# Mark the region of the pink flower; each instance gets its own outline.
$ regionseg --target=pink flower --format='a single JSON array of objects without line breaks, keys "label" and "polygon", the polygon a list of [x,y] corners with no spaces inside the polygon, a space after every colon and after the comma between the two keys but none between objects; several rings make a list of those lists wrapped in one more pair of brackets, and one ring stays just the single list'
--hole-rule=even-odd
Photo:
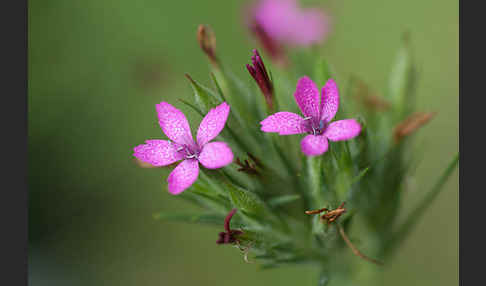
[{"label": "pink flower", "polygon": [[217,136],[223,129],[230,111],[230,106],[224,102],[218,106],[210,110],[201,122],[197,134],[197,140],[194,142],[188,122],[185,116],[182,112],[166,102],[162,102],[156,106],[160,125],[163,131],[170,140],[147,140],[145,143],[134,148],[134,156],[140,160],[151,164],[155,166],[165,166],[180,160],[183,160],[170,174],[168,178],[168,189],[170,193],[176,195],[182,192],[193,184],[198,177],[199,169],[199,163],[209,169],[214,169],[223,167],[231,163],[233,159],[233,154],[231,150],[225,142],[209,142]]},{"label": "pink flower", "polygon": [[309,78],[305,76],[299,79],[294,96],[304,118],[297,114],[289,112],[279,112],[272,115],[260,122],[262,131],[267,132],[277,132],[281,135],[288,135],[305,133],[309,134],[303,138],[301,142],[301,148],[303,153],[309,156],[321,155],[328,150],[328,140],[335,141],[349,140],[357,136],[361,131],[361,125],[354,119],[348,119],[331,122],[338,110],[339,104],[339,95],[337,86],[333,79],[329,79],[322,89],[321,98],[319,103],[319,91],[315,83]]},{"label": "pink flower", "polygon": [[306,46],[320,42],[327,36],[329,28],[329,19],[321,10],[314,8],[301,9],[296,0],[261,0],[255,6],[252,14],[255,24],[261,28],[265,34],[275,41],[284,44],[302,46]]}]

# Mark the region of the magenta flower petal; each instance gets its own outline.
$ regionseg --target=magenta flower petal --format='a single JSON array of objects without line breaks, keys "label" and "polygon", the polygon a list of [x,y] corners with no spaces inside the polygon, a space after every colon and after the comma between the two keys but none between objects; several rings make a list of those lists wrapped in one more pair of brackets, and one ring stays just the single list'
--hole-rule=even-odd
[{"label": "magenta flower petal", "polygon": [[184,114],[179,110],[168,103],[162,102],[156,105],[156,109],[158,114],[159,123],[163,131],[167,137],[175,142],[180,144],[193,145],[194,143],[191,133],[190,127],[188,122]]},{"label": "magenta flower petal", "polygon": [[172,163],[178,160],[184,159],[170,174],[167,179],[169,193],[176,195],[182,192],[193,184],[197,178],[199,173],[199,161],[208,168],[220,168],[232,162],[233,158],[233,154],[230,148],[223,142],[206,143],[218,135],[225,125],[230,109],[230,108],[225,102],[210,111],[201,122],[197,137],[199,144],[196,145],[192,137],[189,124],[185,116],[182,112],[166,102],[162,102],[156,105],[156,109],[158,113],[159,123],[163,131],[172,141],[162,140],[147,140],[145,144],[140,145],[134,148],[134,156],[143,162],[146,162],[155,166],[164,166]]},{"label": "magenta flower petal", "polygon": [[306,135],[301,141],[301,149],[304,154],[308,156],[313,156],[320,155],[324,153],[328,150],[328,142],[326,137],[321,135]]},{"label": "magenta flower petal", "polygon": [[198,176],[199,170],[199,164],[197,160],[193,159],[186,159],[179,164],[170,174],[167,180],[168,182],[168,189],[171,194],[176,195],[182,192],[191,186],[196,180]]},{"label": "magenta flower petal", "polygon": [[281,135],[288,135],[304,133],[305,131],[303,127],[304,119],[300,115],[290,112],[278,112],[268,117],[260,122],[261,126],[261,130],[265,132],[277,132]]},{"label": "magenta flower petal", "polygon": [[294,94],[295,99],[304,116],[306,117],[319,118],[319,91],[315,83],[308,77],[304,76],[305,77],[300,78],[297,84],[296,90]]},{"label": "magenta flower petal", "polygon": [[337,112],[339,107],[339,94],[337,85],[333,79],[329,79],[326,83],[324,87],[322,88],[321,97],[320,110],[321,108],[321,120],[328,122],[332,120]]},{"label": "magenta flower petal", "polygon": [[224,101],[223,103],[212,109],[208,112],[201,122],[197,134],[197,144],[201,147],[208,142],[216,137],[223,129],[229,114],[230,110],[230,106]]},{"label": "magenta flower petal", "polygon": [[173,163],[184,158],[177,150],[178,146],[174,143],[166,140],[146,140],[145,142],[146,144],[139,145],[134,148],[134,156],[140,160],[144,162],[148,163],[154,166],[165,166]]},{"label": "magenta flower petal", "polygon": [[212,142],[205,145],[204,146],[198,158],[199,162],[205,167],[209,169],[214,169],[223,167],[229,164],[233,161],[233,155],[232,151],[225,142]]},{"label": "magenta flower petal", "polygon": [[344,119],[346,120],[341,120],[330,123],[323,135],[327,137],[330,141],[338,141],[351,139],[357,136],[361,131],[361,125],[354,119]]}]

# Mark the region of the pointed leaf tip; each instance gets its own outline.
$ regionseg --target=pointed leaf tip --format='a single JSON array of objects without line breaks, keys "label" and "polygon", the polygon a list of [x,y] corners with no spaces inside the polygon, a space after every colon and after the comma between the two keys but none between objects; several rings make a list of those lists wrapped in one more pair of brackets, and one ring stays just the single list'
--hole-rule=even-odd
[{"label": "pointed leaf tip", "polygon": [[190,83],[192,88],[193,88],[195,101],[201,112],[204,114],[208,113],[210,109],[215,107],[221,103],[221,101],[211,89],[201,84],[192,78],[187,72],[185,75],[187,79],[188,79]]}]

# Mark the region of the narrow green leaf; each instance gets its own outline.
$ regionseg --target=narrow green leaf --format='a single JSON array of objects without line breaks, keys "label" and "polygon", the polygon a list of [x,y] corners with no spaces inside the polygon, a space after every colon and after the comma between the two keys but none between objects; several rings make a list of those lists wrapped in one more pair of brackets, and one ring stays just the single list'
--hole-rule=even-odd
[{"label": "narrow green leaf", "polygon": [[273,253],[264,253],[266,254],[256,255],[254,257],[255,259],[268,260],[275,260],[276,258],[275,254]]},{"label": "narrow green leaf", "polygon": [[[215,95],[207,88],[200,85],[194,81],[195,85],[192,82],[192,78],[188,77],[191,81],[196,98],[196,103],[199,95],[203,95],[205,92],[196,92],[205,89],[210,91],[212,95],[209,97],[214,99],[208,108],[201,108],[201,105],[196,106],[193,104],[182,99],[179,99],[180,101],[195,111],[200,115],[204,117],[210,109],[221,103],[222,101],[218,99],[215,99]],[[231,137],[238,145],[242,150],[252,150],[248,147],[248,143],[243,140],[242,136],[236,136],[235,132],[227,125],[219,136],[226,137],[232,136]],[[214,74],[211,72],[211,77],[217,88],[220,96],[223,101],[228,102],[225,98]],[[237,121],[234,114],[234,108],[229,115],[227,123],[232,123],[233,126]],[[206,98],[206,96],[202,96],[201,98]]]},{"label": "narrow green leaf", "polygon": [[459,161],[459,154],[458,152],[430,191],[426,195],[423,199],[410,213],[405,221],[398,229],[394,234],[388,243],[388,247],[387,248],[390,253],[395,250],[395,249],[399,244],[402,241],[408,236],[416,224],[424,214],[428,207],[435,199],[439,195],[448,179],[455,169]]},{"label": "narrow green leaf", "polygon": [[[252,251],[257,250],[263,251],[263,252],[267,253],[268,247],[269,242],[277,240],[274,236],[268,235],[261,232],[258,232],[250,229],[250,228],[247,224],[243,229],[244,233],[241,235],[239,237],[241,243],[246,245],[250,245],[252,250]],[[262,253],[258,255],[262,255],[264,253]]]},{"label": "narrow green leaf", "polygon": [[361,181],[361,180],[368,172],[370,168],[371,167],[367,167],[365,168],[359,172],[359,174],[350,181],[349,186],[351,188],[348,193],[347,200],[348,201],[352,200],[354,196],[360,188],[353,188],[353,184],[354,185]]},{"label": "narrow green leaf", "polygon": [[217,79],[214,73],[213,74],[211,71],[210,76],[214,84],[215,85],[219,95],[220,96],[222,101],[227,101],[225,97],[221,87],[217,80]]},{"label": "narrow green leaf", "polygon": [[325,59],[321,58],[317,62],[315,66],[314,77],[314,81],[320,86],[324,85],[333,75],[334,74],[332,68],[329,63]]},{"label": "narrow green leaf", "polygon": [[273,145],[277,153],[281,159],[287,169],[288,173],[293,174],[295,174],[297,171],[295,167],[289,159],[287,155],[283,150],[282,148],[278,143],[275,136],[271,135],[270,135],[272,140],[274,144]]},{"label": "narrow green leaf", "polygon": [[304,204],[305,208],[309,207],[308,201],[308,197],[306,193],[305,187],[301,187],[301,180],[294,174],[298,174],[299,172],[296,167],[285,152],[282,149],[282,148],[277,141],[276,143],[276,138],[277,137],[273,136],[271,138],[274,143],[273,146],[277,154],[281,159],[284,165],[287,169],[287,173],[290,174],[290,179],[294,190],[298,190],[303,194],[302,199],[304,200]]},{"label": "narrow green leaf", "polygon": [[231,207],[231,205],[228,199],[219,195],[210,195],[211,193],[206,188],[202,189],[197,188],[193,185],[192,189],[182,193],[178,195],[178,197],[192,202],[200,206],[212,211],[218,212],[222,214],[226,214]]},{"label": "narrow green leaf", "polygon": [[203,181],[207,182],[207,183],[211,192],[214,192],[223,195],[227,194],[226,193],[224,189],[224,186],[221,184],[225,179],[222,174],[221,175],[218,171],[202,168],[201,167],[199,175]]},{"label": "narrow green leaf", "polygon": [[228,190],[231,200],[235,207],[255,216],[260,216],[264,213],[265,209],[264,203],[253,193],[249,191],[239,187],[233,185],[229,183],[225,184],[225,185]]},{"label": "narrow green leaf", "polygon": [[196,106],[182,99],[180,99],[178,100],[182,102],[182,103],[186,105],[195,111],[200,115],[203,117],[204,117],[204,115],[200,108],[196,107]]},{"label": "narrow green leaf", "polygon": [[269,199],[268,204],[273,207],[279,206],[285,204],[293,202],[301,198],[301,196],[299,195],[284,195],[282,196],[274,197]]},{"label": "narrow green leaf", "polygon": [[[281,110],[280,104],[280,100],[281,100],[277,94],[277,90],[274,85],[274,88],[273,105],[274,110],[279,111],[277,110]],[[275,85],[275,83],[273,73],[271,69],[267,69],[269,76],[270,81]],[[269,115],[271,114],[266,114]]]},{"label": "narrow green leaf", "polygon": [[310,207],[319,207],[323,203],[323,199],[321,195],[322,191],[323,178],[322,161],[322,156],[311,156],[307,158],[307,166],[308,184],[308,188],[310,196],[310,200],[316,204]]},{"label": "narrow green leaf", "polygon": [[409,61],[410,61],[408,50],[405,46],[401,46],[396,56],[395,62],[393,66],[390,74],[389,85],[389,94],[388,94],[390,98],[393,102],[397,102],[402,96],[405,90],[405,89],[409,74],[410,65]]},{"label": "narrow green leaf", "polygon": [[316,235],[324,234],[325,230],[325,226],[326,227],[322,220],[320,219],[320,215],[313,215],[311,222],[312,229],[312,233]]},{"label": "narrow green leaf", "polygon": [[267,263],[261,264],[260,269],[261,270],[268,270],[273,269],[279,267],[279,265],[278,264],[274,262],[269,262],[271,263]]},{"label": "narrow green leaf", "polygon": [[325,270],[322,270],[319,275],[318,286],[324,286],[328,285],[329,281],[329,272]]},{"label": "narrow green leaf", "polygon": [[193,79],[187,74],[185,75],[189,80],[194,92],[195,101],[201,112],[206,115],[210,109],[215,107],[222,102],[216,95],[213,91],[199,83]]},{"label": "narrow green leaf", "polygon": [[233,169],[234,170],[228,169],[224,169],[224,168],[220,170],[221,174],[230,182],[236,186],[246,189],[251,188],[252,181],[248,180],[244,180],[245,177],[239,176],[241,177],[237,177],[238,172]]},{"label": "narrow green leaf", "polygon": [[233,92],[235,92],[241,96],[242,98],[240,99],[245,99],[246,104],[248,104],[248,100],[250,99],[252,93],[247,85],[243,83],[243,81],[234,74],[233,73],[233,72],[228,69],[224,69],[222,73],[223,73],[225,77],[228,81],[229,82]]},{"label": "narrow green leaf", "polygon": [[225,217],[223,215],[213,214],[193,214],[175,213],[171,213],[161,212],[153,215],[154,219],[159,220],[166,220],[182,222],[188,223],[205,224],[223,226]]},{"label": "narrow green leaf", "polygon": [[217,79],[220,86],[225,95],[228,102],[232,107],[232,113],[234,113],[235,118],[239,123],[242,126],[246,127],[246,123],[253,120],[250,120],[257,110],[250,110],[250,99],[254,99],[252,94],[246,85],[242,83],[240,79],[235,76],[231,71],[223,66],[220,70],[214,70],[214,77]]},{"label": "narrow green leaf", "polygon": [[396,56],[395,61],[390,74],[388,91],[387,95],[395,111],[397,118],[401,118],[414,109],[414,91],[416,84],[417,75],[409,42],[409,35],[405,34],[402,46],[400,48]]},{"label": "narrow green leaf", "polygon": [[352,180],[350,184],[351,185],[352,185],[359,182],[366,174],[370,168],[371,167],[366,167],[365,169],[361,170],[359,174],[354,178]]},{"label": "narrow green leaf", "polygon": [[[233,129],[228,126],[227,126],[223,129],[222,134],[222,135],[226,135],[223,137],[230,137],[238,146],[242,151],[246,151],[253,150],[253,149],[249,147],[251,145],[245,141],[243,136],[238,136],[233,130]],[[230,115],[228,121],[232,118],[232,114],[230,112]]]}]

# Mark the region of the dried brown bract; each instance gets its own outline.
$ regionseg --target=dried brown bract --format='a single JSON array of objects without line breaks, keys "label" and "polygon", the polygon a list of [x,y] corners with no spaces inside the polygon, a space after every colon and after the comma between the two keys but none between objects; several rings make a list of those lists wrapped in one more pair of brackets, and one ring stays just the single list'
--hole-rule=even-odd
[{"label": "dried brown bract", "polygon": [[345,202],[343,202],[339,207],[333,210],[330,210],[326,208],[324,208],[316,210],[309,211],[305,211],[306,214],[318,214],[324,212],[325,212],[320,218],[324,221],[326,221],[328,225],[333,222],[337,220],[340,216],[346,212],[346,210],[344,207]]},{"label": "dried brown bract", "polygon": [[258,175],[260,174],[258,170],[257,171],[257,167],[261,168],[262,166],[261,161],[250,153],[246,153],[251,161],[250,161],[246,158],[243,162],[238,158],[236,158],[236,162],[235,162],[239,167],[237,170],[241,172],[244,172],[251,175]]},{"label": "dried brown bract", "polygon": [[424,125],[430,121],[436,114],[436,112],[418,112],[411,115],[403,121],[396,126],[393,131],[393,138],[395,143],[399,143],[403,138],[411,134]]},{"label": "dried brown bract", "polygon": [[[340,216],[346,212],[346,210],[344,207],[345,202],[343,202],[337,209],[331,210],[324,208],[316,210],[309,211],[305,211],[306,214],[317,214],[325,212],[320,218],[328,223],[326,224],[329,225],[337,220]],[[341,225],[337,224],[336,225],[342,238],[347,245],[353,252],[356,255],[367,261],[371,262],[378,265],[382,265],[384,263],[377,260],[369,257],[360,252],[352,243],[344,231]]]},{"label": "dried brown bract", "polygon": [[374,111],[386,111],[391,108],[391,104],[380,96],[375,93],[376,92],[371,91],[367,84],[363,81],[359,79],[355,79],[357,82],[356,93],[356,97],[358,101],[359,101],[367,108]]},{"label": "dried brown bract", "polygon": [[207,25],[200,24],[198,28],[197,33],[197,39],[200,46],[203,51],[208,57],[210,61],[215,67],[219,67],[219,62],[216,56],[216,38],[214,33],[212,29]]}]

